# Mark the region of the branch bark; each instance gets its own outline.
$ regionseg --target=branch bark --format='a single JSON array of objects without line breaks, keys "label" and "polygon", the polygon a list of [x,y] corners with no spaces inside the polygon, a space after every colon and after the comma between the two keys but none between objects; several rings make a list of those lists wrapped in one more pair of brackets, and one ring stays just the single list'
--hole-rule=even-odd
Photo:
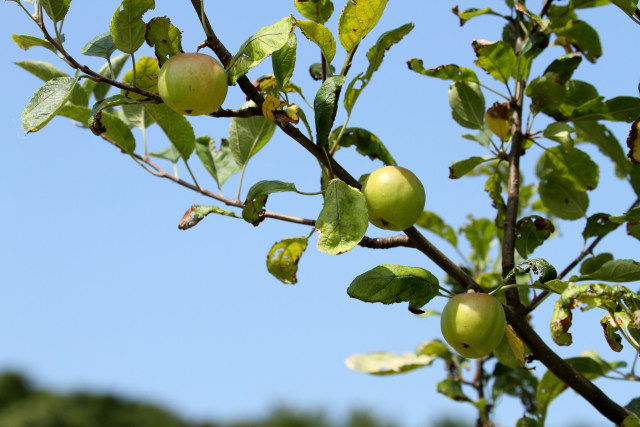
[{"label": "branch bark", "polygon": [[[515,253],[516,225],[519,206],[520,171],[519,167],[523,141],[522,126],[522,114],[525,85],[525,81],[517,81],[513,98],[511,102],[511,148],[508,157],[509,166],[508,170],[507,199],[505,216],[502,252],[502,277],[506,277],[515,265]],[[505,293],[508,305],[519,310],[523,309],[517,289],[508,289]],[[514,26],[516,33],[516,54],[524,41],[520,24],[522,13],[517,11],[517,21]],[[515,283],[515,276],[509,283]]]}]

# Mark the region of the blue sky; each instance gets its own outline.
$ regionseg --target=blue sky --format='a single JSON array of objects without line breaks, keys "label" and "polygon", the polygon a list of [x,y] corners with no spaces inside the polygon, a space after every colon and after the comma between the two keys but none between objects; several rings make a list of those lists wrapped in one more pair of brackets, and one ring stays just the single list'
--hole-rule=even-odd
[{"label": "blue sky", "polygon": [[[315,236],[300,263],[299,284],[287,287],[268,274],[264,261],[270,246],[281,238],[308,235],[308,227],[268,220],[255,229],[243,221],[222,217],[208,217],[192,230],[178,231],[177,224],[188,206],[213,202],[167,181],[153,177],[107,143],[57,117],[42,131],[25,136],[20,124],[21,111],[41,82],[12,64],[23,59],[45,60],[70,73],[63,62],[44,49],[21,50],[11,42],[11,33],[39,35],[14,2],[0,4],[1,52],[0,83],[4,162],[0,170],[0,224],[0,369],[21,369],[44,386],[65,390],[85,388],[153,400],[190,417],[224,419],[263,414],[276,404],[325,409],[338,416],[354,406],[365,407],[410,426],[424,425],[429,418],[450,412],[472,419],[475,411],[435,393],[436,382],[445,377],[441,363],[401,376],[378,378],[347,370],[343,359],[354,353],[384,350],[398,352],[412,351],[422,341],[440,337],[438,318],[414,318],[403,305],[385,306],[350,300],[345,291],[352,278],[382,263],[421,266],[443,276],[433,263],[411,249],[376,251],[359,248],[334,258],[315,250]],[[399,164],[413,170],[426,186],[427,206],[456,228],[465,223],[470,212],[475,216],[493,215],[481,179],[448,180],[448,166],[455,160],[486,153],[459,135],[466,132],[451,119],[447,98],[447,83],[409,72],[405,60],[418,56],[430,67],[450,63],[471,67],[475,55],[470,47],[472,39],[499,39],[498,18],[479,18],[460,28],[450,2],[391,1],[377,28],[364,41],[350,70],[353,76],[366,67],[365,53],[381,33],[412,21],[417,27],[387,54],[383,64],[361,96],[349,125],[368,128],[383,140]],[[615,7],[603,7],[580,15],[600,32],[604,55],[595,66],[584,63],[573,78],[593,82],[603,96],[637,95],[639,73],[630,55],[640,30]],[[263,2],[253,0],[240,2],[207,2],[207,12],[218,35],[232,53],[255,31],[295,12],[293,1]],[[279,132],[246,169],[244,189],[263,178],[294,182],[301,191],[317,191],[316,163],[302,148]],[[119,1],[75,1],[64,25],[68,51],[88,65],[99,69],[101,61],[78,53],[85,42],[106,31]],[[629,350],[617,355],[607,348],[600,331],[598,312],[576,315],[573,347],[554,349],[567,358],[593,347],[607,360],[632,360]],[[167,15],[183,32],[183,49],[191,52],[204,39],[190,2],[160,1],[144,18]],[[610,165],[601,159],[601,186],[591,194],[591,212],[623,213],[633,195],[624,185],[615,188],[615,199],[606,184],[615,184]],[[561,225],[561,234],[536,253],[561,269],[581,250],[581,240],[570,236],[582,230],[583,222]],[[599,414],[569,391],[550,406],[550,425],[563,425],[578,420],[603,421]],[[269,210],[315,219],[322,199],[282,193],[269,197]],[[305,69],[320,56],[315,46],[299,36],[298,66],[292,80],[303,87],[309,100],[317,87]],[[620,229],[598,247],[624,259],[638,254],[639,242],[623,239]],[[346,149],[337,154],[338,159],[355,177],[381,166]],[[227,137],[228,119],[193,119],[196,135]],[[597,383],[623,405],[638,395],[632,386],[602,379]],[[512,425],[521,414],[519,406],[507,400],[498,408],[497,423]],[[552,299],[535,313],[534,325],[546,340]],[[170,144],[156,128],[148,134],[150,149],[157,151]],[[224,107],[235,108],[245,101],[239,87],[231,87]],[[555,47],[531,74],[539,73],[561,50]],[[202,168],[194,167],[201,185],[216,189]],[[523,160],[525,178],[533,176],[533,155]],[[269,61],[249,73],[252,80],[269,71]],[[611,127],[620,141],[626,140],[627,124]],[[224,185],[225,194],[236,194],[237,176]],[[335,31],[342,2],[335,2],[337,11],[327,25]],[[454,261],[457,253],[436,237],[432,237]],[[482,7],[482,3],[463,1],[459,8]],[[369,236],[381,236],[389,233],[370,227]],[[340,46],[334,64],[345,60]],[[441,298],[429,307],[442,308]],[[545,368],[536,364],[537,375]]]}]

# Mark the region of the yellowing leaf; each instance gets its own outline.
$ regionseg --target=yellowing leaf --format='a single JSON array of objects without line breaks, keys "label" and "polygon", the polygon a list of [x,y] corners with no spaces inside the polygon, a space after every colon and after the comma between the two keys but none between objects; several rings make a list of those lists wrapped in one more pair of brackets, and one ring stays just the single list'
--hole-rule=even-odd
[{"label": "yellowing leaf", "polygon": [[348,2],[343,10],[339,20],[339,39],[341,44],[347,52],[351,52],[360,42],[375,26],[379,20],[386,6],[388,0],[359,0],[356,2]]},{"label": "yellowing leaf", "polygon": [[267,256],[267,267],[269,272],[282,282],[286,284],[293,284],[297,283],[297,279],[296,275],[297,271],[298,263],[307,246],[308,241],[306,237],[298,237],[296,238],[287,238],[273,245]]}]

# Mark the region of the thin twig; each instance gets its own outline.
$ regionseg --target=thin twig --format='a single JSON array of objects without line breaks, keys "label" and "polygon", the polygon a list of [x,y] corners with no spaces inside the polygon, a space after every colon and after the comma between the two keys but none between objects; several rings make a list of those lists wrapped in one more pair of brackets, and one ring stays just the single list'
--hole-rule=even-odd
[{"label": "thin twig", "polygon": [[[511,103],[511,147],[508,157],[509,164],[508,169],[507,200],[503,233],[502,260],[503,278],[512,270],[515,264],[515,254],[516,224],[519,207],[520,171],[519,166],[522,153],[522,143],[523,139],[522,128],[522,114],[526,81],[516,81],[515,93]],[[507,304],[518,309],[523,309],[517,289],[508,289],[505,293]],[[514,27],[516,31],[516,54],[524,41],[522,30],[519,24],[522,19],[522,13],[518,11]],[[510,283],[515,281],[515,277]]]}]

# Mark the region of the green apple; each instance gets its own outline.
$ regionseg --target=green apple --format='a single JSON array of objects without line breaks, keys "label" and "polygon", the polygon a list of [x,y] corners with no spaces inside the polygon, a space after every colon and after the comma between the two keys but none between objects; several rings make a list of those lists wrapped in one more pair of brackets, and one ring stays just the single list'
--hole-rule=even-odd
[{"label": "green apple", "polygon": [[226,72],[220,63],[213,57],[198,53],[180,53],[169,58],[161,68],[158,78],[158,87],[159,93],[165,103],[179,113],[194,116],[212,113],[220,107],[225,100],[228,86]]},{"label": "green apple", "polygon": [[425,190],[419,179],[408,169],[396,166],[386,166],[372,172],[367,178],[362,188],[367,204],[369,220],[373,225],[385,229],[397,231],[405,230],[413,225],[423,212],[425,203]]},{"label": "green apple", "polygon": [[468,358],[478,358],[488,355],[499,345],[504,336],[506,324],[504,311],[500,302],[493,296],[482,293],[471,292],[458,294],[451,298],[445,306],[441,315],[441,328],[443,336],[448,343],[461,355]]}]

